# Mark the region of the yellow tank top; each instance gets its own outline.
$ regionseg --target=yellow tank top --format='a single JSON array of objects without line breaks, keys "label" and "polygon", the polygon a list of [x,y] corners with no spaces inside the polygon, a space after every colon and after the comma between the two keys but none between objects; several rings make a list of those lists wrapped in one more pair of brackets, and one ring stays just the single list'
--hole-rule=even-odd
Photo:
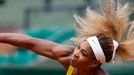
[{"label": "yellow tank top", "polygon": [[66,74],[67,75],[72,75],[73,71],[74,71],[74,67],[71,65],[70,65]]}]

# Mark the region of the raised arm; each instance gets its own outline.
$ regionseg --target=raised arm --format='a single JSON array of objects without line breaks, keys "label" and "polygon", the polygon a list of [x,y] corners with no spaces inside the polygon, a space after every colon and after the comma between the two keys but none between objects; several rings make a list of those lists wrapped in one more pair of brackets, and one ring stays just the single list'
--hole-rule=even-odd
[{"label": "raised arm", "polygon": [[28,36],[24,34],[10,33],[0,33],[0,42],[2,43],[6,43],[19,47],[27,48],[28,49],[34,51],[34,52],[44,56],[46,56],[53,59],[59,60],[61,63],[65,65],[64,63],[66,63],[68,61],[69,63],[69,60],[68,60],[67,60],[73,52],[74,48],[73,46],[67,46],[56,43],[51,41],[39,39]]}]

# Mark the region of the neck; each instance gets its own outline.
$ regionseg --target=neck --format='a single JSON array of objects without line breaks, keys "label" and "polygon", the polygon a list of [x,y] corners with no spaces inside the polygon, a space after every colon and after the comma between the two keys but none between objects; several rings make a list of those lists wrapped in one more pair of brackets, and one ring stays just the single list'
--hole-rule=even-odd
[{"label": "neck", "polygon": [[89,70],[83,70],[75,68],[75,69],[72,75],[107,75],[105,71],[101,68],[99,68],[101,67]]}]

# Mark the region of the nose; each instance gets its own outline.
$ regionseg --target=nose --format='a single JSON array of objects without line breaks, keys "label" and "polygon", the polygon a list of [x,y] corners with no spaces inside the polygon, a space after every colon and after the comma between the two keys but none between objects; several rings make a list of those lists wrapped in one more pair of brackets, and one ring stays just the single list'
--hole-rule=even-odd
[{"label": "nose", "polygon": [[73,55],[76,56],[74,57],[79,58],[79,55],[77,53]]},{"label": "nose", "polygon": [[79,50],[77,50],[79,49],[75,50],[74,55],[74,57],[79,58]]}]

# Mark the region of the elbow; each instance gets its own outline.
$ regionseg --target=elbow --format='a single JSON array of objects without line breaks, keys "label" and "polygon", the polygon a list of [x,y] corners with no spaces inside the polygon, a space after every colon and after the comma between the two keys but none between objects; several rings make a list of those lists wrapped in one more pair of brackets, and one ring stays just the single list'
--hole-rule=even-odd
[{"label": "elbow", "polygon": [[33,49],[35,47],[36,43],[35,42],[36,38],[29,38],[24,40],[27,41],[22,44],[24,45],[20,45],[23,47],[29,49]]}]

